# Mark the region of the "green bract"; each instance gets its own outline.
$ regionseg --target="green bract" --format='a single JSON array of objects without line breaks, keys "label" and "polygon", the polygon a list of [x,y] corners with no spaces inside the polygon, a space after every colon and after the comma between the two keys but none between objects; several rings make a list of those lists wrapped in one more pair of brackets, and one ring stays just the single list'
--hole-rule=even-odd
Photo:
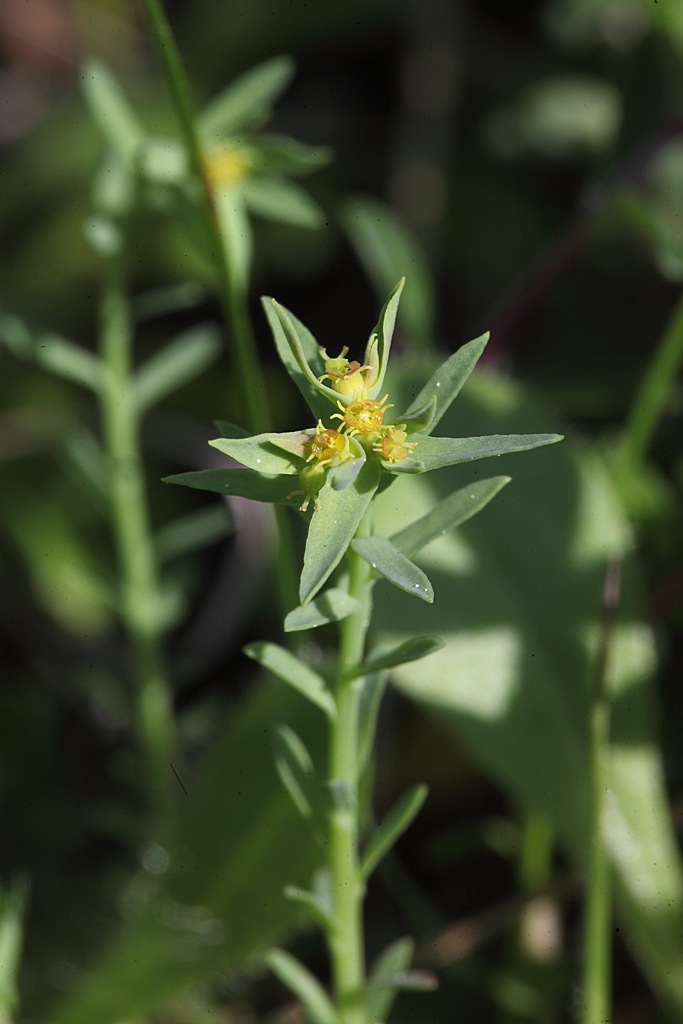
[{"label": "green bract", "polygon": [[[270,297],[262,300],[283,363],[305,399],[317,424],[295,431],[216,439],[210,444],[245,468],[214,470],[171,477],[171,481],[270,502],[290,501],[293,507],[311,515],[300,585],[302,606],[311,601],[338,566],[383,478],[431,471],[461,463],[550,444],[560,439],[558,434],[495,435],[470,438],[431,437],[432,432],[471,373],[487,342],[487,334],[460,348],[439,367],[408,408],[399,416],[383,388],[402,286],[402,279],[391,293],[368,340],[362,363],[346,359],[347,347],[338,357],[330,356],[296,317]],[[386,537],[365,542],[362,553],[376,573],[402,589],[431,602],[432,588],[423,572]],[[458,514],[444,519],[442,530],[462,521],[461,501],[457,501]],[[472,490],[473,513],[481,508],[480,482]],[[503,485],[495,479],[487,490],[486,503]],[[417,534],[422,533],[420,520],[410,528]],[[275,488],[276,479],[282,478],[282,487]],[[298,482],[285,479],[297,475]]]}]

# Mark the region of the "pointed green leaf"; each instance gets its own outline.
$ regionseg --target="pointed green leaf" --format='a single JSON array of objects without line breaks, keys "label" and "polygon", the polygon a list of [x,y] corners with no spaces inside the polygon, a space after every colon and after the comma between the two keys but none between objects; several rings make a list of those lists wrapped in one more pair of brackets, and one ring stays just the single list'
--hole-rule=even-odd
[{"label": "pointed green leaf", "polygon": [[394,942],[382,953],[373,966],[368,979],[366,1007],[369,1024],[378,1024],[387,1020],[397,993],[397,988],[394,982],[394,977],[406,970],[413,956],[414,942],[409,938],[403,938]]},{"label": "pointed green leaf", "polygon": [[291,728],[285,725],[281,725],[276,728],[274,743],[276,769],[285,788],[300,814],[310,822],[318,839],[322,840],[325,833],[325,803],[323,793],[310,756],[302,740]]},{"label": "pointed green leaf", "polygon": [[425,785],[417,785],[408,790],[396,803],[387,816],[372,834],[361,857],[360,871],[362,878],[367,879],[377,865],[394,845],[398,839],[406,830],[417,815],[427,796],[428,791]]},{"label": "pointed green leaf", "polygon": [[354,611],[358,606],[358,601],[344,590],[337,588],[330,588],[304,606],[300,606],[291,611],[284,620],[284,632],[289,632],[312,629],[325,624],[342,620]]},{"label": "pointed green leaf", "polygon": [[275,643],[262,641],[253,643],[243,648],[244,653],[256,661],[324,711],[329,718],[334,719],[336,712],[335,703],[322,678],[314,671],[290,652]]},{"label": "pointed green leaf", "polygon": [[295,176],[308,174],[315,170],[328,164],[332,158],[332,151],[327,147],[315,147],[303,144],[287,136],[274,134],[260,134],[253,141],[252,148],[254,171],[277,175]]},{"label": "pointed green leaf", "polygon": [[268,297],[262,297],[262,304],[271,329],[280,358],[290,376],[298,388],[317,420],[326,419],[330,412],[330,402],[320,392],[318,387],[313,385],[302,369],[290,343],[290,338],[296,333],[305,363],[319,370],[322,375],[323,367],[320,359],[318,343],[309,330],[290,312]]},{"label": "pointed green leaf", "polygon": [[199,324],[182,333],[144,363],[136,373],[133,384],[136,404],[139,412],[143,412],[158,403],[162,399],[204,371],[218,356],[221,350],[221,341],[220,334],[214,326],[209,324]]},{"label": "pointed green leaf", "polygon": [[431,603],[434,596],[432,586],[424,572],[399,551],[388,538],[377,535],[372,537],[353,540],[352,548],[371,565],[371,567],[397,587],[414,596]]},{"label": "pointed green leaf", "polygon": [[372,367],[373,385],[367,389],[368,397],[374,399],[380,394],[384,382],[398,310],[401,295],[405,282],[405,278],[401,278],[392,291],[381,311],[378,322],[371,335],[367,347],[364,361]]},{"label": "pointed green leaf", "polygon": [[287,886],[284,891],[284,895],[288,899],[301,905],[316,922],[327,932],[331,930],[334,924],[330,908],[330,900],[324,898],[321,894],[293,886]]},{"label": "pointed green leaf", "polygon": [[199,306],[206,298],[206,288],[194,281],[181,281],[174,284],[155,288],[134,297],[131,301],[131,308],[136,323],[140,323],[160,317],[172,315]]},{"label": "pointed green leaf", "polygon": [[240,439],[249,437],[249,430],[225,420],[218,419],[213,421],[214,426],[221,437],[229,439]]},{"label": "pointed green leaf", "polygon": [[273,504],[289,504],[292,482],[287,476],[280,475],[274,476],[257,473],[246,469],[218,469],[194,471],[164,477],[163,482],[188,486],[195,489],[211,491],[225,496],[238,496],[257,501]]},{"label": "pointed green leaf", "polygon": [[[492,435],[468,438],[454,438],[414,435],[413,439],[418,445],[415,455],[423,463],[425,472],[469,461],[516,452],[525,451],[562,441],[562,435],[554,434],[520,434],[518,435]],[[398,473],[401,469],[401,462],[393,464],[392,468]]]},{"label": "pointed green leaf", "polygon": [[437,402],[436,396],[434,394],[423,406],[414,410],[409,417],[406,417],[400,421],[407,434],[422,433],[428,434],[434,420],[436,414]]},{"label": "pointed green leaf", "polygon": [[266,954],[265,961],[279,980],[289,988],[307,1010],[306,1015],[311,1024],[335,1024],[337,1017],[334,1007],[320,983],[301,962],[283,950],[273,949]]},{"label": "pointed green leaf", "polygon": [[410,267],[405,290],[401,302],[399,317],[406,335],[412,345],[426,346],[432,342],[435,301],[434,290],[424,250],[403,222],[386,203],[365,197],[356,197],[345,203],[342,210],[342,222],[359,259],[381,300],[397,279]]},{"label": "pointed green leaf", "polygon": [[362,682],[359,716],[359,761],[361,766],[367,765],[372,754],[377,721],[382,698],[386,688],[389,675],[385,672],[367,674]]},{"label": "pointed green leaf", "polygon": [[295,71],[294,61],[286,56],[280,56],[257,65],[234,80],[205,107],[198,117],[201,134],[210,142],[263,123],[270,116],[273,104],[290,83]]},{"label": "pointed green leaf", "polygon": [[368,661],[363,664],[361,674],[373,673],[387,670],[399,665],[422,659],[444,647],[444,641],[436,637],[415,637],[393,648],[382,654],[371,657]]},{"label": "pointed green leaf", "polygon": [[41,367],[67,380],[96,390],[100,384],[102,370],[100,360],[95,355],[52,332],[33,331],[19,317],[9,316],[0,316],[0,341],[17,357],[31,360]]},{"label": "pointed green leaf", "polygon": [[309,528],[300,583],[300,598],[302,605],[306,605],[315,595],[338,565],[350,544],[378,486],[380,471],[376,462],[366,462],[354,483],[343,490],[335,490],[328,480],[319,495],[319,508],[314,511]]},{"label": "pointed green leaf", "polygon": [[410,557],[422,549],[433,540],[458,526],[469,519],[484,508],[510,481],[511,477],[499,476],[475,482],[468,486],[460,489],[439,502],[424,516],[392,536],[392,543],[405,555]]},{"label": "pointed green leaf", "polygon": [[324,215],[322,210],[303,188],[283,178],[269,177],[248,178],[242,185],[242,193],[248,208],[253,213],[266,219],[311,229],[320,227],[324,222]]},{"label": "pointed green leaf", "polygon": [[119,84],[106,66],[99,61],[91,60],[84,65],[81,75],[83,91],[91,113],[110,145],[129,165],[133,165],[145,138],[144,129]]},{"label": "pointed green leaf", "polygon": [[439,367],[411,404],[404,416],[409,419],[435,395],[437,404],[435,415],[429,428],[429,433],[433,430],[462,388],[472,372],[484,349],[490,335],[486,333],[478,338],[462,346]]},{"label": "pointed green leaf", "polygon": [[209,441],[210,445],[248,468],[260,473],[279,474],[299,474],[303,468],[303,462],[293,451],[272,443],[275,437],[284,441],[291,440],[295,441],[294,450],[301,444],[300,439],[304,432],[300,431],[293,431],[277,435],[270,433],[243,438],[220,438]]}]

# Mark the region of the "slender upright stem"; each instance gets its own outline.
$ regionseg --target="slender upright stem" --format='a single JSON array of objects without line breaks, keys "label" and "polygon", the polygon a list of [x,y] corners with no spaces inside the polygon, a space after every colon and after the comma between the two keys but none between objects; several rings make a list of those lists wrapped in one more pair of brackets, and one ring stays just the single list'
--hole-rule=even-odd
[{"label": "slender upright stem", "polygon": [[618,469],[625,473],[640,469],[658,423],[661,418],[670,395],[679,369],[683,361],[683,291],[662,335],[655,355],[648,368],[633,405],[626,427],[619,456]]},{"label": "slender upright stem", "polygon": [[[350,570],[349,593],[359,601],[357,609],[342,622],[335,692],[337,712],[331,731],[329,779],[334,805],[330,815],[328,865],[331,879],[333,928],[330,938],[334,995],[338,1014],[335,1024],[365,1024],[364,992],[365,970],[363,919],[364,884],[359,871],[359,709],[362,680],[353,676],[362,661],[371,608],[371,567],[350,548],[347,555]],[[369,536],[371,529],[371,509],[358,528],[356,537]]]},{"label": "slender upright stem", "polygon": [[607,665],[619,592],[620,562],[615,559],[608,564],[605,582],[598,654],[596,661],[589,716],[590,772],[590,798],[589,849],[584,927],[584,947],[583,980],[584,999],[581,1024],[609,1024],[611,975],[610,964],[611,891],[609,861],[605,842],[604,827],[606,799],[609,788],[609,697],[607,685]]},{"label": "slender upright stem", "polygon": [[163,660],[163,626],[161,618],[161,597],[147,504],[138,432],[139,425],[131,376],[131,336],[121,257],[115,256],[105,260],[105,282],[101,305],[100,349],[103,365],[103,379],[99,393],[103,426],[104,443],[109,462],[109,484],[112,519],[120,570],[122,615],[130,642],[134,691],[134,716],[139,741],[146,763],[146,780],[150,799],[155,806],[163,806],[169,791],[174,741],[170,688]]}]

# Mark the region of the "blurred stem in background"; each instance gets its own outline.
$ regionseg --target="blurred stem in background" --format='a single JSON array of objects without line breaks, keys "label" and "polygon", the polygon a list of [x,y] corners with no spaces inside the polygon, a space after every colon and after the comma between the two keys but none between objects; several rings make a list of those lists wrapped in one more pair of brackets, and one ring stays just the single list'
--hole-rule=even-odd
[{"label": "blurred stem in background", "polygon": [[109,492],[113,527],[119,561],[121,614],[130,639],[133,683],[133,716],[138,738],[145,760],[146,785],[152,807],[164,809],[168,799],[175,738],[170,684],[163,658],[164,628],[163,605],[147,503],[143,466],[139,438],[139,416],[132,374],[132,333],[125,291],[123,256],[119,248],[104,261],[104,282],[100,316],[100,348],[103,375],[99,392],[105,449],[108,458]]},{"label": "blurred stem in background", "polygon": [[[273,427],[264,376],[262,372],[249,314],[247,284],[241,281],[231,255],[231,244],[226,223],[219,215],[206,174],[205,159],[187,79],[170,25],[159,0],[142,0],[142,5],[159,53],[174,103],[185,144],[198,181],[201,185],[208,220],[214,244],[219,293],[226,329],[234,347],[234,358],[240,383],[239,390],[243,405],[242,413],[247,427],[256,433],[266,432]],[[281,510],[275,509],[279,538],[276,556],[276,576],[282,609],[285,613],[297,605],[297,574],[294,563],[291,524]]]}]

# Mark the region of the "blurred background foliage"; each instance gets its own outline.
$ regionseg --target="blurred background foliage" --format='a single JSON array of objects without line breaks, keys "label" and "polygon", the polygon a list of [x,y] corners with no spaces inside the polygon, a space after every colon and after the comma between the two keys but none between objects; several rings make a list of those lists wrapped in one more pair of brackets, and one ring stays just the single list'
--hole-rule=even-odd
[{"label": "blurred background foliage", "polygon": [[[625,582],[614,669],[614,807],[609,841],[619,889],[614,939],[614,1022],[660,1024],[683,1020],[683,887],[675,837],[683,816],[683,429],[680,378],[683,323],[683,7],[678,0],[530,0],[510,5],[462,0],[307,2],[177,0],[167,6],[199,107],[255,63],[290,53],[297,73],[276,106],[268,129],[334,153],[304,184],[323,215],[305,227],[255,216],[251,308],[275,426],[285,431],[300,421],[297,399],[278,365],[257,297],[272,294],[296,313],[331,353],[347,344],[359,356],[385,293],[406,273],[396,385],[410,395],[432,359],[491,329],[486,368],[453,413],[456,433],[565,429],[568,449],[510,460],[513,483],[491,510],[433,555],[438,631],[448,640],[447,652],[399,673],[383,719],[376,784],[380,812],[407,783],[428,781],[431,799],[370,893],[370,953],[399,933],[416,933],[419,961],[440,971],[439,992],[398,1000],[396,1021],[563,1022],[574,1018],[577,1000],[587,687],[607,556],[622,556]],[[277,721],[293,722],[315,748],[315,730],[296,698],[263,681],[239,651],[250,639],[279,636],[281,615],[272,585],[273,528],[265,511],[225,506],[159,482],[169,472],[208,467],[211,422],[241,409],[239,386],[226,355],[151,411],[143,427],[149,497],[172,629],[167,647],[180,739],[174,809],[164,821],[150,805],[132,732],[126,650],[117,614],[115,558],[96,465],[97,410],[89,395],[51,371],[43,330],[95,350],[101,263],[83,233],[105,144],[78,87],[81,62],[95,57],[111,68],[147,132],[161,139],[179,133],[139,5],[129,0],[5,0],[0,8],[0,312],[18,318],[0,350],[0,745],[1,783],[0,1013],[5,1020],[176,1024],[297,1019],[287,997],[259,963],[267,944],[291,935],[300,956],[324,977],[327,969],[315,934],[301,929],[281,887],[308,880],[312,854],[271,768],[270,735]],[[129,283],[140,363],[181,331],[221,319],[209,266],[196,242],[161,202],[136,206],[129,239]],[[382,638],[423,616],[377,590]],[[412,481],[401,510],[386,494],[388,520],[435,497]]]}]

